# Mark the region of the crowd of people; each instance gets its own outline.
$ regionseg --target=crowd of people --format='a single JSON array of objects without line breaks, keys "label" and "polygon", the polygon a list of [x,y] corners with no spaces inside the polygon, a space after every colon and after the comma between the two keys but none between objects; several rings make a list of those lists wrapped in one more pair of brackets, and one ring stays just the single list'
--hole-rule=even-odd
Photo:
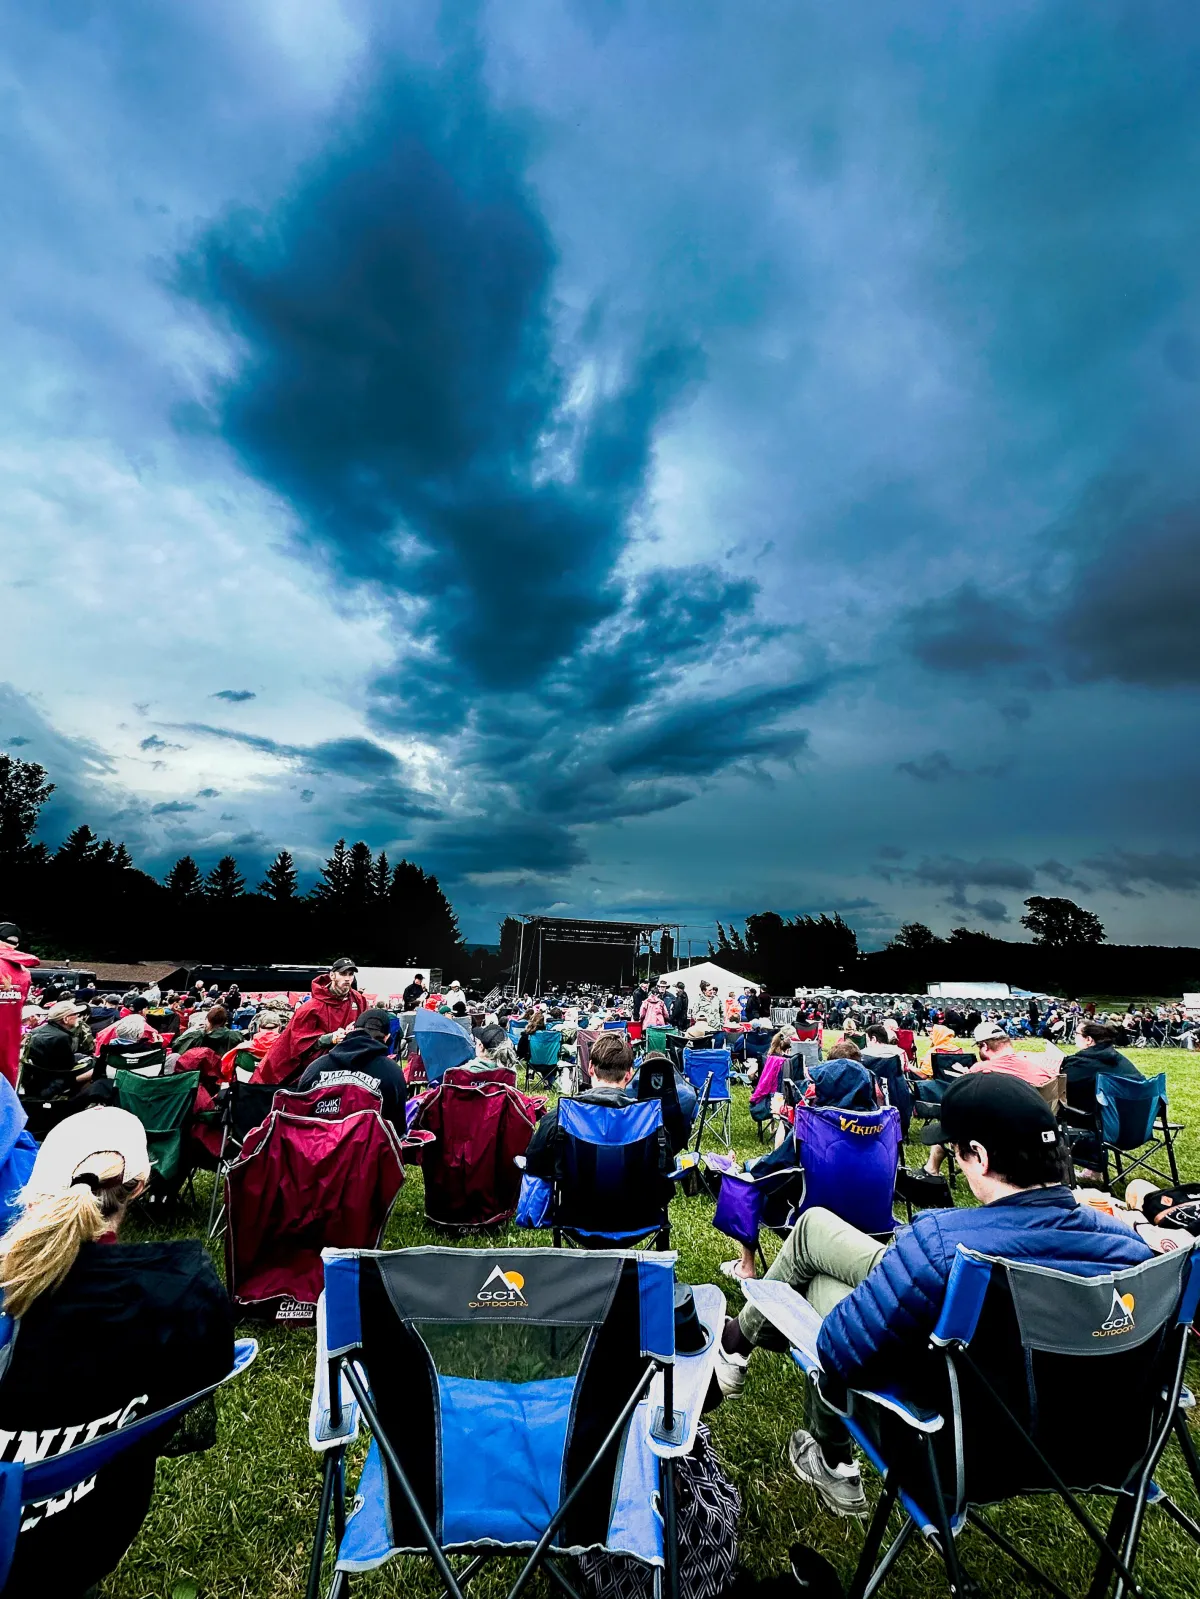
[{"label": "crowd of people", "polygon": [[[649,1072],[662,1077],[664,1161],[681,1162],[697,1125],[701,1095],[680,1064],[689,1049],[728,1051],[733,1072],[747,1083],[752,1116],[771,1129],[770,1146],[742,1171],[760,1175],[797,1164],[796,1123],[805,1107],[868,1115],[893,1106],[923,1115],[925,1159],[912,1175],[943,1184],[949,1155],[977,1204],[929,1207],[888,1238],[866,1234],[829,1206],[801,1210],[765,1274],[799,1291],[822,1318],[819,1352],[830,1381],[845,1388],[901,1386],[918,1403],[934,1402],[929,1341],[959,1247],[1086,1277],[1133,1265],[1200,1233],[1200,1191],[1134,1185],[1124,1198],[1100,1193],[1105,1174],[1095,1129],[1098,1079],[1143,1077],[1121,1046],[1144,1035],[1145,1016],[1098,1017],[1064,1003],[1016,1017],[921,1003],[886,1009],[852,996],[778,1004],[754,984],[721,993],[710,983],[660,979],[621,993],[584,986],[538,994],[471,996],[455,981],[435,990],[419,974],[400,996],[361,993],[354,959],[343,957],[314,980],[308,995],[244,994],[236,987],[123,993],[25,989],[15,1055],[0,1058],[0,1128],[7,1104],[58,1108],[23,1167],[0,1167],[7,1230],[0,1239],[0,1290],[5,1318],[23,1331],[0,1385],[0,1460],[19,1459],[22,1448],[54,1453],[217,1380],[229,1366],[235,1318],[201,1241],[119,1245],[121,1227],[152,1179],[145,1127],[114,1095],[117,1073],[199,1074],[198,1104],[218,1108],[233,1083],[318,1092],[353,1083],[377,1098],[380,1116],[402,1136],[432,1088],[420,1058],[418,1012],[431,1010],[461,1032],[464,1067],[488,1077],[542,1072],[543,1086],[617,1113],[635,1104]],[[27,1512],[5,1594],[82,1593],[114,1566],[142,1522],[154,1484],[154,1446],[129,1465],[104,1470],[89,1489]],[[830,1512],[857,1517],[867,1509],[860,1465],[838,1409],[809,1384],[804,1421],[787,1446],[792,1469]],[[750,1302],[724,1322],[710,1405],[738,1401],[756,1350],[781,1347],[777,1332]],[[558,1107],[537,1099],[523,1160],[527,1181],[553,1184],[559,1172]],[[758,1271],[755,1247],[747,1242],[723,1270],[730,1292]],[[0,925],[0,959],[20,968],[19,930]],[[545,1031],[559,1034],[548,1069],[535,1041]],[[1026,1034],[1037,1034],[1044,1047],[1020,1049]],[[1063,1107],[1048,1090],[1064,1079]]]}]

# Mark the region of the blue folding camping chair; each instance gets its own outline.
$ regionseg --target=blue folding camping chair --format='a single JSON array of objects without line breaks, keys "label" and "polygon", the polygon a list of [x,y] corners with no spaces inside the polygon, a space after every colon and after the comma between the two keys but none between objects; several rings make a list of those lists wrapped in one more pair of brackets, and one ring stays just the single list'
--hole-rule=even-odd
[{"label": "blue folding camping chair", "polygon": [[476,1057],[474,1043],[457,1021],[438,1012],[423,1008],[416,1012],[413,1025],[412,1044],[423,1061],[429,1082],[440,1081],[446,1070],[474,1061]]},{"label": "blue folding camping chair", "polygon": [[[186,1412],[244,1371],[254,1362],[259,1350],[256,1339],[236,1340],[233,1366],[222,1379],[172,1405],[137,1419],[65,1451],[23,1464],[19,1461],[0,1463],[0,1593],[7,1583],[26,1506],[60,1497],[94,1477],[102,1469],[118,1461],[125,1452],[172,1427]],[[7,1366],[19,1324],[0,1314],[0,1372]]]},{"label": "blue folding camping chair", "polygon": [[562,1043],[562,1031],[558,1028],[544,1028],[528,1035],[529,1057],[526,1068],[525,1081],[526,1089],[530,1086],[533,1072],[537,1071],[547,1083],[551,1080],[558,1066]]},{"label": "blue folding camping chair", "polygon": [[656,1250],[669,1249],[670,1233],[668,1205],[672,1190],[670,1147],[664,1123],[662,1099],[649,1099],[625,1106],[596,1105],[565,1097],[558,1104],[554,1176],[549,1215],[555,1247],[560,1247],[564,1237],[584,1247],[631,1246],[653,1235]]},{"label": "blue folding camping chair", "polygon": [[[523,1557],[507,1599],[518,1599],[538,1569],[570,1599],[577,1591],[560,1570],[559,1560],[604,1548],[663,1573],[663,1599],[679,1599],[674,1462],[692,1450],[726,1309],[721,1291],[710,1284],[693,1289],[704,1347],[687,1356],[675,1348],[675,1255],[533,1249],[469,1250],[424,1247],[393,1252],[324,1251],[325,1287],[318,1308],[318,1345],[309,1441],[324,1457],[323,1487],[307,1587],[308,1599],[318,1596],[330,1521],[336,1546],[328,1599],[344,1599],[354,1573],[374,1570],[401,1553],[430,1557],[448,1599],[461,1599],[469,1579],[493,1556]],[[371,1438],[349,1515],[346,1511],[345,1457],[362,1423]],[[454,1571],[450,1558],[467,1557]]]},{"label": "blue folding camping chair", "polygon": [[[1140,1592],[1133,1571],[1146,1508],[1159,1505],[1195,1537],[1200,1531],[1152,1478],[1170,1436],[1178,1431],[1189,1330],[1200,1301],[1200,1275],[1188,1250],[1159,1255],[1131,1268],[1089,1277],[983,1255],[959,1245],[939,1318],[924,1358],[898,1371],[893,1386],[847,1390],[825,1374],[817,1348],[822,1320],[806,1300],[783,1282],[745,1281],[744,1294],[789,1341],[796,1361],[885,1480],[850,1588],[850,1599],[874,1594],[915,1531],[920,1531],[941,1557],[953,1595],[982,1591],[965,1577],[955,1540],[969,1524],[1007,1555],[1035,1583],[1062,1597],[1064,1590],[1037,1567],[1030,1555],[985,1516],[983,1508],[1035,1493],[1057,1495],[1100,1554],[1089,1593],[1105,1594],[1116,1577],[1115,1598]],[[1103,1531],[1083,1502],[1082,1494],[1107,1495],[1115,1504]],[[898,1504],[904,1518],[885,1552],[888,1522]],[[1082,1394],[1103,1395],[1103,1403],[1079,1403]]]},{"label": "blue folding camping chair", "polygon": [[[1166,1075],[1162,1072],[1151,1080],[1141,1081],[1100,1073],[1095,1080],[1095,1094],[1102,1164],[1107,1179],[1110,1154],[1115,1165],[1115,1179],[1121,1183],[1140,1171],[1161,1179],[1163,1186],[1179,1187],[1180,1181],[1173,1137],[1183,1126],[1168,1121]],[[1152,1163],[1164,1152],[1169,1168],[1169,1177]]]},{"label": "blue folding camping chair", "polygon": [[730,1075],[732,1054],[728,1048],[688,1049],[683,1051],[684,1074],[700,1096],[700,1104],[698,1112],[696,1150],[700,1149],[705,1131],[709,1131],[727,1151],[732,1148]]}]

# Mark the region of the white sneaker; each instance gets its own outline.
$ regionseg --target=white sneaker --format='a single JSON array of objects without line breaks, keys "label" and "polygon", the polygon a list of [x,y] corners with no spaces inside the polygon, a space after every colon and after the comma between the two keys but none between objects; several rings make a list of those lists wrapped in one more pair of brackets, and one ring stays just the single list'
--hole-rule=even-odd
[{"label": "white sneaker", "polygon": [[817,1440],[808,1432],[799,1428],[789,1439],[788,1458],[796,1477],[814,1489],[825,1506],[834,1513],[843,1516],[866,1516],[868,1509],[859,1469],[855,1464],[831,1466],[827,1465]]},{"label": "white sneaker", "polygon": [[723,1398],[732,1398],[740,1396],[745,1383],[748,1357],[725,1351],[718,1339],[715,1367],[715,1375]]}]

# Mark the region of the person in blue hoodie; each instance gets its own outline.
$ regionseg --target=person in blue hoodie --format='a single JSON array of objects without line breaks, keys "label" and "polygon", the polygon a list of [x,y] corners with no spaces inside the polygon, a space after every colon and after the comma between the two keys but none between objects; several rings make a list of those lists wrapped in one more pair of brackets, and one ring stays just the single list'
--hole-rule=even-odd
[{"label": "person in blue hoodie", "polygon": [[[766,1276],[792,1285],[824,1318],[817,1346],[824,1373],[836,1383],[855,1388],[889,1387],[927,1403],[923,1388],[932,1378],[928,1339],[939,1317],[958,1244],[990,1255],[1092,1277],[1148,1260],[1152,1251],[1129,1226],[1078,1202],[1063,1182],[1065,1143],[1052,1110],[1032,1086],[1002,1073],[976,1073],[952,1083],[940,1106],[940,1121],[925,1128],[924,1141],[952,1146],[979,1208],[929,1210],[898,1230],[890,1247],[850,1226],[827,1210],[816,1207],[802,1214]],[[814,1488],[826,1508],[843,1515],[864,1515],[867,1505],[850,1438],[841,1420],[809,1384],[806,1390],[806,1424],[789,1441],[789,1459],[797,1478]],[[717,1356],[716,1377],[723,1396],[735,1398],[744,1384],[748,1359],[755,1347],[780,1347],[778,1335],[757,1309],[750,1305],[726,1324]]]}]

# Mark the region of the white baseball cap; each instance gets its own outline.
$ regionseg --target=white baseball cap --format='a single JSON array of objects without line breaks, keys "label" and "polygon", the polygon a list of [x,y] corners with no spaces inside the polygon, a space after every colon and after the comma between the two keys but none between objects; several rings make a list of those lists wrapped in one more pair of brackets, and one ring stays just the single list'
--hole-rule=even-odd
[{"label": "white baseball cap", "polygon": [[80,1179],[93,1178],[100,1183],[148,1181],[151,1167],[145,1132],[141,1122],[129,1112],[114,1106],[96,1106],[65,1118],[50,1130],[40,1147],[26,1191],[27,1195],[37,1197],[64,1194]]},{"label": "white baseball cap", "polygon": [[997,1039],[1007,1039],[1008,1035],[1003,1027],[994,1021],[980,1023],[973,1031],[972,1037],[977,1043]]}]

